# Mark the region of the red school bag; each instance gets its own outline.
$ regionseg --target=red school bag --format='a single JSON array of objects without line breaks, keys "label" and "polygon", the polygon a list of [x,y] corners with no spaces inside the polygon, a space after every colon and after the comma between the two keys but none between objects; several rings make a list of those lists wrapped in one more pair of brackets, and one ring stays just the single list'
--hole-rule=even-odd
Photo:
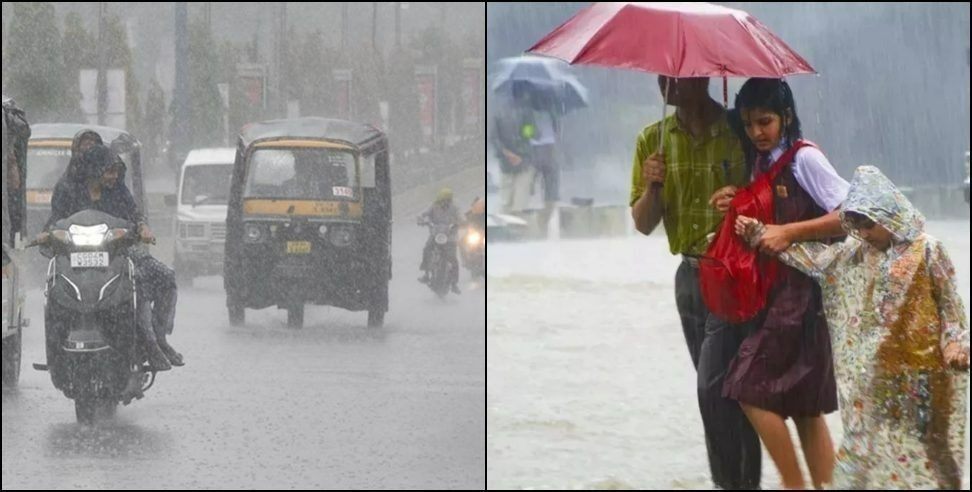
[{"label": "red school bag", "polygon": [[816,145],[808,141],[798,139],[772,166],[769,171],[761,174],[749,185],[739,190],[730,205],[712,243],[700,260],[700,287],[703,299],[710,312],[721,319],[733,324],[748,321],[757,315],[766,305],[767,297],[777,278],[780,267],[778,260],[749,247],[744,240],[735,234],[734,225],[739,215],[755,218],[764,224],[775,224],[773,182],[784,167],[791,163],[798,150],[803,147]]}]

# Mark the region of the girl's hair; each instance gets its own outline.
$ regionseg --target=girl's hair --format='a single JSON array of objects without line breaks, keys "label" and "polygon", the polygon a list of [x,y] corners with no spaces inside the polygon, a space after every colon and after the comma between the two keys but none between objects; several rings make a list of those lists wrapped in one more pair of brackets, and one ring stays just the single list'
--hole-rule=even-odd
[{"label": "girl's hair", "polygon": [[[784,147],[788,147],[802,137],[801,125],[797,112],[794,98],[791,90],[787,82],[781,79],[763,78],[750,78],[744,84],[735,98],[734,108],[729,115],[729,124],[737,134],[743,146],[747,161],[750,165],[755,161],[757,150],[746,134],[741,115],[742,111],[758,108],[770,111],[780,116],[781,120],[781,130]],[[786,124],[789,116],[790,122]]]}]

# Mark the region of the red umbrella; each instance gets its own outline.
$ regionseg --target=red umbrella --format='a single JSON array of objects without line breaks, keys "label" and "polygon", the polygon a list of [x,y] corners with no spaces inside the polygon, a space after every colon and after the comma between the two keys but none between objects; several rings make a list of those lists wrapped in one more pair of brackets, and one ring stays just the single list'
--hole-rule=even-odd
[{"label": "red umbrella", "polygon": [[743,11],[706,3],[607,2],[594,4],[581,11],[542,39],[527,51],[531,53],[559,58],[571,64],[585,64],[634,69],[675,77],[723,77],[724,105],[728,103],[726,76],[781,78],[788,75],[817,73],[807,62],[755,18]]}]

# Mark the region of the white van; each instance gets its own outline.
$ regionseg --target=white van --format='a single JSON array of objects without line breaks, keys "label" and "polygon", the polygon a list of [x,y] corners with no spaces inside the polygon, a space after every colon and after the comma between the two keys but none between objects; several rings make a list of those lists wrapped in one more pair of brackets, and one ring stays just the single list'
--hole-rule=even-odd
[{"label": "white van", "polygon": [[192,149],[181,168],[177,195],[167,197],[167,204],[176,207],[173,232],[174,242],[174,264],[177,280],[181,285],[190,285],[194,277],[205,275],[222,274],[228,200],[235,156],[235,148]]}]

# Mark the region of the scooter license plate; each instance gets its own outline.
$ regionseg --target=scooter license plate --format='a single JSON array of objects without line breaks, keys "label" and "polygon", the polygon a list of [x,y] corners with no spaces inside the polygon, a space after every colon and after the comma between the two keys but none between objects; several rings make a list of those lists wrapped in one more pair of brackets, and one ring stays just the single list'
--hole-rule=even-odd
[{"label": "scooter license plate", "polygon": [[72,268],[103,268],[109,266],[109,256],[107,252],[82,252],[78,253],[71,253],[70,258]]},{"label": "scooter license plate", "polygon": [[308,241],[287,241],[287,254],[309,254],[311,251],[311,243]]}]

